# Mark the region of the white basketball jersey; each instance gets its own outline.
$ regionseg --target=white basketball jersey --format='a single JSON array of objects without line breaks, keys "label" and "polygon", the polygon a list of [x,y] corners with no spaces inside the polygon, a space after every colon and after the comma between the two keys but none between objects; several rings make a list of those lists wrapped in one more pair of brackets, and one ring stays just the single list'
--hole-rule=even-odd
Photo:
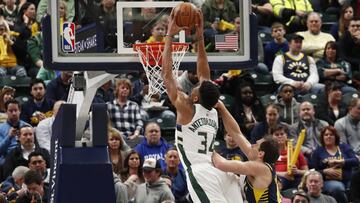
[{"label": "white basketball jersey", "polygon": [[176,143],[177,147],[180,152],[180,157],[182,160],[183,166],[186,168],[192,164],[200,163],[205,162],[211,162],[211,157],[213,150],[213,146],[218,128],[218,115],[215,109],[208,110],[199,104],[195,104],[195,113],[190,123],[186,125],[177,125],[176,132]]}]

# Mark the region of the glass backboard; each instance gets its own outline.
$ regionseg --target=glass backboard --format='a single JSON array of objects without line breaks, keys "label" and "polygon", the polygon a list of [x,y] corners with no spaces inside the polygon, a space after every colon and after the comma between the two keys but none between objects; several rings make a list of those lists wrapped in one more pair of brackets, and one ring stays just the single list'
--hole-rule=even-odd
[{"label": "glass backboard", "polygon": [[[52,0],[50,6],[51,15],[46,16],[43,21],[44,55],[45,67],[57,70],[76,70],[80,71],[89,70],[122,71],[138,70],[142,68],[137,53],[132,49],[134,43],[149,43],[163,40],[162,37],[165,33],[171,9],[183,1],[128,1],[124,2],[89,0],[83,0],[75,1],[76,17],[73,21],[69,21],[58,9],[62,1]],[[209,12],[205,5],[202,9],[204,14],[204,38],[209,62],[211,69],[222,70],[246,68],[254,66],[257,62],[257,40],[256,17],[250,13],[250,1],[239,1],[238,9],[235,13],[215,14]],[[190,44],[190,49],[185,55],[179,69],[195,68],[197,59],[196,48],[195,29],[182,31],[173,40],[177,42],[184,42]],[[107,5],[103,2],[114,2]]]}]

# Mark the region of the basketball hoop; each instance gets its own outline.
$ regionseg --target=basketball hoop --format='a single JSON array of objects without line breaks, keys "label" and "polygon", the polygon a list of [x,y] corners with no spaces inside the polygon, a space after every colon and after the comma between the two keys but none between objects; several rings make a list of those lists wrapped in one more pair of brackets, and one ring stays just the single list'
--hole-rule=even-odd
[{"label": "basketball hoop", "polygon": [[[148,92],[149,97],[155,94],[162,94],[166,91],[164,86],[163,81],[161,74],[162,66],[162,56],[165,44],[160,42],[158,43],[146,43],[134,44],[133,48],[138,54],[141,63],[148,79],[149,83],[149,94]],[[172,60],[173,58],[172,69],[173,77],[177,78],[178,71],[180,63],[182,60],[189,47],[188,43],[182,43],[172,42]]]}]

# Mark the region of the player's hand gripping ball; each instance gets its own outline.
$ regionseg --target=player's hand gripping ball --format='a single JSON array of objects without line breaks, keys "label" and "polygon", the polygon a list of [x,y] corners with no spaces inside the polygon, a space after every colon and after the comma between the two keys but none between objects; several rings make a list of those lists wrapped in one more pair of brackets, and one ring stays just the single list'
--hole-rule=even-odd
[{"label": "player's hand gripping ball", "polygon": [[175,22],[177,26],[182,27],[186,27],[190,29],[193,27],[194,27],[195,23],[196,13],[198,9],[194,4],[185,2],[178,5],[174,8],[175,16]]}]

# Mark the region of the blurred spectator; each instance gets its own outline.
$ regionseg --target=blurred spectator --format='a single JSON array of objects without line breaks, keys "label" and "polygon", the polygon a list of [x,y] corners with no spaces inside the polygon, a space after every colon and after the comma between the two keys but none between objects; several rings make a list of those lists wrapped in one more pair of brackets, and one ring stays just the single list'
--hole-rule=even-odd
[{"label": "blurred spectator", "polygon": [[315,112],[313,104],[307,101],[301,103],[299,109],[299,113],[300,121],[296,123],[295,123],[290,127],[291,132],[290,134],[295,136],[296,139],[298,139],[299,134],[301,130],[306,129],[306,136],[301,149],[302,153],[304,154],[307,159],[309,167],[311,168],[312,164],[310,161],[311,155],[316,148],[320,146],[321,146],[320,140],[319,140],[321,129],[322,129],[329,124],[325,121],[321,120],[315,118]]},{"label": "blurred spectator", "polygon": [[24,182],[24,176],[27,171],[30,169],[24,166],[17,166],[12,173],[12,175],[6,178],[1,184],[0,189],[1,193],[5,194],[8,201],[16,201],[17,198],[25,194],[26,190],[23,186]]},{"label": "blurred spectator", "polygon": [[275,141],[277,141],[279,148],[279,153],[280,155],[278,159],[275,164],[276,173],[282,185],[282,190],[285,190],[297,188],[300,182],[302,177],[308,169],[308,166],[304,156],[301,151],[294,166],[292,165],[291,174],[288,173],[287,163],[292,159],[288,153],[288,130],[286,126],[280,124],[276,126],[276,127],[272,129],[272,136]]},{"label": "blurred spectator", "polygon": [[4,7],[0,8],[3,12],[3,16],[5,20],[6,20],[10,27],[11,28],[13,26],[17,19],[17,17],[19,13],[19,8],[21,7],[21,3],[20,5],[16,5],[16,0],[4,0],[3,2],[5,3]]},{"label": "blurred spectator", "polygon": [[342,86],[341,90],[344,94],[350,92],[356,92],[356,89],[352,88],[347,84],[349,80],[351,80],[352,75],[351,66],[348,62],[340,58],[340,51],[339,47],[337,43],[333,41],[328,41],[325,46],[324,55],[322,59],[318,60],[316,64],[317,66],[320,79],[321,82],[324,83],[327,81],[331,82],[332,81],[339,81]]},{"label": "blurred spectator", "polygon": [[143,121],[141,120],[140,109],[137,103],[133,102],[128,99],[132,92],[132,86],[130,80],[126,79],[119,79],[116,83],[115,96],[116,98],[112,101],[107,103],[108,107],[109,117],[113,126],[123,134],[126,138],[126,142],[132,147],[139,143],[139,136],[142,130],[143,126]]},{"label": "blurred spectator", "polygon": [[[73,0],[62,0],[58,2],[60,8],[58,9],[65,9],[66,17],[64,20],[64,21],[71,22],[73,21],[75,14],[75,1]],[[37,10],[36,20],[39,22],[41,22],[42,18],[43,18],[47,11],[48,5],[48,0],[40,0],[38,5]],[[65,6],[64,4],[65,2]]]},{"label": "blurred spectator", "polygon": [[47,86],[51,81],[52,80],[57,78],[55,77],[58,77],[61,73],[59,71],[49,70],[51,69],[46,69],[43,67],[41,67],[38,72],[36,76],[37,79],[40,79],[44,81]]},{"label": "blurred spectator", "polygon": [[40,32],[33,36],[27,40],[27,52],[31,58],[32,64],[31,63],[32,68],[39,69],[43,67],[43,41],[42,32]]},{"label": "blurred spectator", "polygon": [[129,152],[124,161],[124,171],[122,174],[121,178],[125,185],[127,186],[128,190],[128,200],[133,201],[136,189],[138,185],[144,182],[144,180],[142,172],[142,166],[143,162],[139,154],[135,151],[133,150]]},{"label": "blurred spectator", "polygon": [[36,11],[35,4],[29,2],[25,2],[21,7],[19,12],[18,19],[15,24],[13,30],[18,33],[15,43],[17,47],[18,51],[15,51],[17,59],[18,59],[18,64],[25,66],[27,68],[28,74],[29,76],[35,78],[37,71],[38,73],[38,69],[32,68],[30,67],[31,61],[27,53],[27,41],[31,36],[35,36],[39,32],[40,28],[39,24],[36,21]]},{"label": "blurred spectator", "polygon": [[338,22],[332,25],[330,32],[337,42],[340,39],[342,39],[345,33],[348,28],[350,21],[353,17],[354,15],[354,11],[353,7],[349,4],[347,3],[342,6],[340,13],[340,17]]},{"label": "blurred spectator", "polygon": [[228,134],[224,128],[224,134],[225,146],[224,146],[220,149],[218,153],[223,157],[227,159],[227,160],[231,160],[246,161],[248,160],[246,156],[241,150],[234,140],[232,136],[229,133]]},{"label": "blurred spectator", "polygon": [[348,184],[351,178],[352,172],[352,168],[359,165],[359,161],[356,156],[354,152],[349,145],[345,144],[340,144],[340,137],[337,133],[336,129],[332,126],[328,126],[321,130],[320,141],[322,145],[316,149],[312,155],[312,162],[314,163],[316,171],[321,171],[324,177],[324,185],[323,192],[330,195],[336,199],[338,203],[347,203],[348,201],[345,191]]},{"label": "blurred spectator", "polygon": [[5,86],[1,89],[0,94],[0,124],[5,122],[7,120],[7,116],[5,107],[5,103],[9,100],[14,99],[15,94],[16,90],[16,89],[9,86]]},{"label": "blurred spectator", "polygon": [[360,72],[354,72],[352,79],[352,84],[355,89],[359,92],[360,92]]},{"label": "blurred spectator", "polygon": [[[350,0],[352,6],[354,9],[354,16],[359,17],[360,17],[360,0]],[[348,2],[349,0],[339,0],[339,2],[342,1]]]},{"label": "blurred spectator", "polygon": [[192,91],[192,89],[198,85],[199,79],[198,79],[196,71],[190,70],[186,70],[188,71],[184,71],[177,79],[177,83],[180,89],[188,95],[190,95]]},{"label": "blurred spectator", "polygon": [[8,203],[8,201],[4,195],[2,194],[0,194],[0,203]]},{"label": "blurred spectator", "polygon": [[301,93],[304,94],[311,92],[314,93],[318,93],[322,88],[323,90],[324,85],[318,83],[319,78],[315,62],[313,58],[301,52],[302,46],[303,37],[299,35],[294,34],[290,36],[289,47],[289,51],[282,55],[276,56],[273,66],[273,73],[274,81],[278,84],[288,84],[292,85],[295,89],[295,94],[297,95]]},{"label": "blurred spectator", "polygon": [[126,156],[126,152],[131,149],[125,144],[122,136],[119,131],[118,131],[114,128],[109,128],[108,131],[108,147],[110,158],[112,165],[113,171],[116,175],[120,176],[124,169],[123,164],[124,166],[124,159]]},{"label": "blurred spectator", "polygon": [[53,112],[52,113],[53,104],[54,106],[54,101],[45,98],[46,88],[45,82],[39,79],[33,79],[30,85],[31,92],[32,98],[30,99],[22,105],[22,111],[20,116],[22,120],[33,125],[33,126],[37,126],[39,122],[48,117],[51,117]]},{"label": "blurred spectator", "polygon": [[337,15],[338,17],[340,5],[339,2],[339,0],[318,0],[316,1],[320,1],[320,5],[321,9],[319,12],[324,13],[326,15]]},{"label": "blurred spectator", "polygon": [[115,195],[116,199],[116,203],[128,203],[127,187],[124,183],[122,183],[120,178],[114,173],[113,172],[114,183]]},{"label": "blurred spectator", "polygon": [[145,203],[143,202],[151,203],[155,203],[162,202],[166,200],[170,200],[174,201],[175,199],[170,189],[163,179],[160,177],[162,173],[161,169],[160,162],[153,158],[149,158],[144,161],[143,167],[143,172],[145,183],[140,184],[136,190],[134,203]]},{"label": "blurred spectator", "polygon": [[347,110],[347,106],[342,101],[342,94],[341,90],[342,86],[341,84],[335,81],[333,82],[327,82],[325,86],[325,95],[319,99],[317,105],[322,108],[317,108],[316,114],[316,118],[318,118],[324,120],[330,124],[330,125],[334,125],[335,121],[340,118],[346,116]]},{"label": "blurred spectator", "polygon": [[39,147],[47,149],[50,153],[51,140],[52,132],[52,125],[54,121],[61,104],[65,103],[66,102],[62,100],[58,100],[60,101],[55,102],[52,112],[53,113],[51,117],[45,118],[45,119],[40,121],[36,128],[36,139],[39,145]]},{"label": "blurred spectator", "polygon": [[93,101],[95,103],[105,103],[110,102],[114,100],[114,90],[112,86],[112,81],[109,81],[103,85],[102,86],[98,88]]},{"label": "blurred spectator", "polygon": [[148,94],[149,87],[149,83],[145,72],[143,71],[142,70],[139,74],[139,78],[136,80],[132,82],[133,90],[130,99],[131,100],[135,102],[139,105],[141,105],[142,99],[143,101],[144,96]]},{"label": "blurred spectator", "polygon": [[350,22],[348,29],[348,33],[347,31],[344,36],[340,41],[340,46],[342,51],[343,57],[345,60],[351,63],[352,71],[359,71],[360,69],[360,18],[358,17],[354,17]]},{"label": "blurred spectator", "polygon": [[165,157],[166,167],[167,168],[163,169],[163,174],[169,176],[170,179],[172,183],[171,186],[171,191],[175,198],[175,202],[178,203],[189,203],[188,196],[189,198],[189,193],[187,188],[186,177],[185,173],[183,169],[179,167],[180,162],[179,153],[176,148],[170,148],[166,153]]},{"label": "blurred spectator", "polygon": [[5,104],[5,108],[7,115],[7,120],[4,124],[0,124],[0,165],[4,163],[6,156],[18,145],[17,140],[17,136],[18,136],[20,132],[19,131],[21,127],[26,126],[30,126],[30,125],[20,119],[20,113],[21,113],[19,101],[13,99],[8,101]]},{"label": "blurred spectator", "polygon": [[264,61],[267,66],[269,70],[270,73],[272,70],[273,63],[276,56],[281,55],[285,53],[289,50],[289,46],[287,41],[284,37],[284,36],[286,32],[284,26],[280,23],[276,22],[272,24],[271,29],[271,35],[273,39],[272,41],[265,46],[264,53]]},{"label": "blurred spectator", "polygon": [[5,21],[0,21],[0,75],[1,77],[5,77],[7,75],[14,75],[19,77],[23,77],[28,76],[24,67],[20,65],[18,65],[18,62],[17,57],[15,52],[19,50],[18,49],[17,45],[19,44],[15,44],[16,39],[15,39],[11,36],[9,27],[8,26]]},{"label": "blurred spectator", "polygon": [[279,19],[285,26],[286,24],[287,31],[288,33],[292,33],[297,31],[301,31],[306,29],[305,24],[306,26],[306,22],[307,14],[313,11],[312,5],[310,1],[308,0],[298,0],[295,2],[291,0],[270,0],[271,5],[273,6],[275,17]]},{"label": "blurred spectator", "polygon": [[151,30],[151,36],[146,40],[146,44],[147,43],[164,42],[164,35],[165,37],[167,27],[166,26],[163,22],[159,20],[160,21],[155,22]]},{"label": "blurred spectator", "polygon": [[49,153],[46,149],[38,147],[35,143],[34,128],[30,126],[24,126],[19,129],[20,133],[18,139],[19,139],[19,143],[16,148],[13,149],[6,157],[6,159],[3,166],[3,171],[4,177],[11,175],[12,171],[18,166],[28,166],[29,161],[28,157],[30,153],[35,151],[40,153],[43,154],[44,160],[45,158],[46,163],[50,163],[50,157]]},{"label": "blurred spectator", "polygon": [[25,203],[42,202],[46,202],[46,201],[48,197],[49,188],[45,186],[41,176],[38,172],[34,170],[30,170],[25,174],[24,178],[24,182],[27,187],[27,191],[26,194],[16,200],[17,203]]},{"label": "blurred spectator", "polygon": [[300,35],[304,38],[303,42],[302,51],[308,55],[312,56],[315,60],[316,61],[321,58],[323,57],[325,45],[328,41],[335,41],[334,37],[331,35],[327,33],[321,32],[322,21],[319,13],[313,12],[312,12],[308,14],[307,23],[307,31],[299,32],[297,33]]},{"label": "blurred spectator", "polygon": [[335,122],[334,126],[339,134],[342,143],[345,143],[351,146],[352,150],[354,150],[359,160],[360,160],[360,136],[359,138],[360,132],[360,100],[359,98],[355,98],[353,99],[352,99],[349,105],[348,114],[344,117],[339,119]]},{"label": "blurred spectator", "polygon": [[229,0],[205,0],[205,1],[201,8],[204,18],[204,25],[205,29],[204,31],[205,41],[211,40],[212,41],[216,33],[222,32],[219,28],[219,24],[221,20],[223,20],[229,22],[233,22],[237,15],[234,3]]},{"label": "blurred spectator", "polygon": [[136,151],[140,154],[140,157],[144,160],[150,158],[154,158],[155,160],[159,160],[161,167],[162,168],[166,168],[165,158],[165,154],[168,149],[172,147],[172,145],[168,144],[165,139],[161,137],[161,130],[159,124],[155,122],[150,122],[146,124],[145,129],[145,136],[141,141],[134,149]]},{"label": "blurred spectator", "polygon": [[38,171],[41,175],[45,184],[49,184],[50,178],[50,163],[46,161],[46,155],[44,154],[40,151],[34,151],[30,153],[28,157],[28,166],[30,170],[34,170]]},{"label": "blurred spectator", "polygon": [[71,82],[72,82],[72,76],[73,72],[71,71],[62,71],[60,75],[55,79],[51,80],[51,81],[47,86],[47,90],[44,98],[55,101],[62,100],[66,101],[68,96],[69,91]]},{"label": "blurred spectator", "polygon": [[350,195],[352,202],[359,202],[360,200],[360,192],[359,194],[360,188],[360,170],[357,170],[353,175],[351,180],[350,189]]},{"label": "blurred spectator", "polygon": [[294,203],[310,203],[310,199],[306,193],[304,191],[300,190],[296,192],[295,192],[291,202]]},{"label": "blurred spectator", "polygon": [[244,82],[236,86],[236,91],[234,95],[234,102],[230,108],[231,110],[230,112],[239,125],[242,131],[249,141],[250,139],[250,134],[256,123],[261,122],[265,120],[265,111],[260,101],[257,97],[253,86],[249,83]]},{"label": "blurred spectator", "polygon": [[290,125],[294,124],[294,123],[299,121],[299,113],[298,115],[299,108],[299,104],[294,97],[294,89],[291,85],[287,84],[285,84],[280,87],[277,99],[275,103],[278,107],[279,111],[280,121],[284,122]]},{"label": "blurred spectator", "polygon": [[[266,117],[265,121],[261,122],[259,122],[256,124],[251,132],[251,138],[250,142],[253,144],[254,144],[259,140],[265,137],[266,136],[271,135],[271,131],[279,124],[280,124],[279,114],[279,110],[277,106],[274,104],[270,104],[266,107],[265,112],[265,117]],[[286,123],[282,123],[282,125],[286,125]]]},{"label": "blurred spectator", "polygon": [[269,1],[270,0],[254,0],[256,1],[252,1],[252,10],[257,16],[259,28],[259,30],[266,31],[264,32],[269,31],[268,28],[269,27],[270,27],[274,19],[273,7],[272,6]]},{"label": "blurred spectator", "polygon": [[116,1],[114,0],[101,0],[100,2],[100,6],[95,6],[94,13],[91,13],[93,20],[92,22],[99,22],[102,27],[104,34],[104,36],[105,48],[107,52],[112,52],[117,46],[117,37],[116,35],[117,31],[117,27],[116,20],[117,22],[116,9]]},{"label": "blurred spectator", "polygon": [[311,203],[337,203],[335,199],[333,197],[323,194],[322,195],[323,181],[322,175],[319,172],[315,171],[310,171],[306,179],[306,186],[310,200]]}]

